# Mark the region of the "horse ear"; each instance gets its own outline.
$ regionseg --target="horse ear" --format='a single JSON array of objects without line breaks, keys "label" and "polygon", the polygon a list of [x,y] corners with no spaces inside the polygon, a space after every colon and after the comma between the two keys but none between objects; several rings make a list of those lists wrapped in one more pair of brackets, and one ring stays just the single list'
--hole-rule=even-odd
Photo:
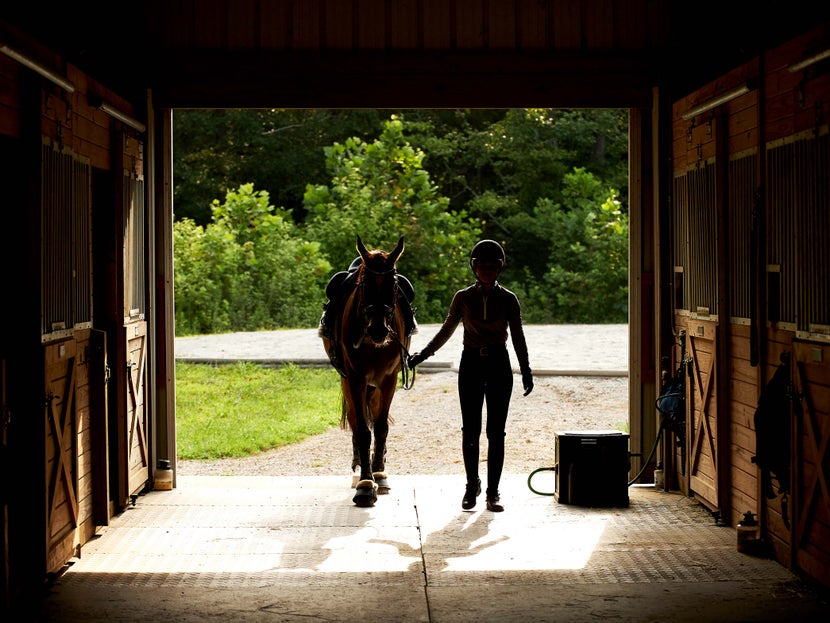
[{"label": "horse ear", "polygon": [[356,249],[361,257],[365,259],[368,255],[368,251],[361,239],[359,235],[357,235]]},{"label": "horse ear", "polygon": [[404,236],[401,236],[396,246],[390,253],[388,258],[393,264],[396,262],[403,252],[405,247]]}]

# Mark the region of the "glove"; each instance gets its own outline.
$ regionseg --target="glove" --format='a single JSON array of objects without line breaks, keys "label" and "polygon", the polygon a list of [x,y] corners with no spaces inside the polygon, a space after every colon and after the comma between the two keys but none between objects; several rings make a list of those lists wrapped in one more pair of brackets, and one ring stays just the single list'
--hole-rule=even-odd
[{"label": "glove", "polygon": [[530,369],[526,370],[522,371],[522,382],[524,390],[523,396],[526,396],[530,394],[534,387],[533,377]]},{"label": "glove", "polygon": [[407,364],[410,369],[414,369],[418,365],[428,358],[428,355],[421,352],[408,356]]}]

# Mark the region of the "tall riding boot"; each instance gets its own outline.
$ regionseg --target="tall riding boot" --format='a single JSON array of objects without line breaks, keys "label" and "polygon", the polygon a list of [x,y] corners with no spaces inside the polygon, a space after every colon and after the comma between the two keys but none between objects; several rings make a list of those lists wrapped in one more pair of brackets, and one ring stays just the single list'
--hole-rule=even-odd
[{"label": "tall riding boot", "polygon": [[462,508],[468,510],[474,507],[476,503],[476,498],[481,492],[481,482],[478,476],[479,450],[479,445],[477,441],[463,441],[462,446],[462,450],[467,480],[464,496],[462,500]]},{"label": "tall riding boot", "polygon": [[487,509],[493,512],[501,512],[505,509],[500,502],[499,485],[504,463],[504,444],[493,443],[492,439],[488,445],[488,470],[487,481],[488,485],[486,493],[486,505]]}]

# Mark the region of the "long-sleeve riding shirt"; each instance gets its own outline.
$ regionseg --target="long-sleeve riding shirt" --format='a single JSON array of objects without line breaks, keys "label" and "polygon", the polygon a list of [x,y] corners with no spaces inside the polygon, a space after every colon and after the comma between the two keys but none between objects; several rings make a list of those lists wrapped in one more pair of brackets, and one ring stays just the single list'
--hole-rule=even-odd
[{"label": "long-sleeve riding shirt", "polygon": [[464,325],[463,344],[465,349],[479,349],[483,347],[505,347],[509,331],[521,372],[530,371],[528,352],[522,322],[520,305],[516,295],[496,282],[487,293],[479,282],[456,292],[451,302],[447,317],[438,332],[421,352],[430,357],[449,340],[460,322]]}]

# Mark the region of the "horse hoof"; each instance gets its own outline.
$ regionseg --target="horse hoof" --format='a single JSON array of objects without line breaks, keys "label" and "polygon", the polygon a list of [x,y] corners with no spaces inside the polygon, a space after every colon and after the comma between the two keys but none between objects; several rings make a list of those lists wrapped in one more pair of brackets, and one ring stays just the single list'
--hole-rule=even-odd
[{"label": "horse hoof", "polygon": [[356,506],[361,507],[373,507],[377,499],[376,488],[373,486],[359,486],[353,499]]},{"label": "horse hoof", "polygon": [[374,472],[373,477],[377,486],[377,493],[380,495],[384,495],[389,493],[391,488],[388,482],[387,475],[385,472]]}]

